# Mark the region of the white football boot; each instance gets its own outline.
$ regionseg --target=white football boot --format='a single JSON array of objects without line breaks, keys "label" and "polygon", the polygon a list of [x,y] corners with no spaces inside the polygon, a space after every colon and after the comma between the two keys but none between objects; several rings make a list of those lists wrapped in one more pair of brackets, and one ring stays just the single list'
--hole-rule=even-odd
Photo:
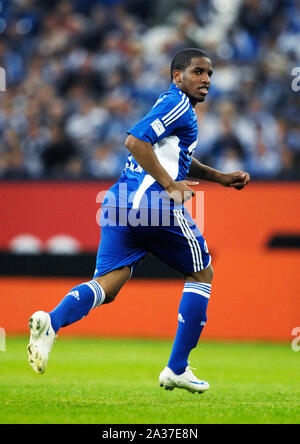
[{"label": "white football boot", "polygon": [[29,321],[30,335],[30,339],[29,343],[27,347],[28,353],[28,360],[34,371],[41,374],[45,372],[47,366],[48,358],[50,352],[53,345],[54,340],[56,336],[51,324],[51,319],[49,314],[43,311],[37,311],[30,317]]},{"label": "white football boot", "polygon": [[165,388],[167,390],[172,390],[176,387],[185,389],[193,393],[197,392],[199,393],[203,393],[209,389],[209,383],[205,381],[200,380],[196,378],[189,366],[187,366],[184,373],[177,375],[168,367],[165,367],[163,371],[160,373],[159,380],[160,386]]}]

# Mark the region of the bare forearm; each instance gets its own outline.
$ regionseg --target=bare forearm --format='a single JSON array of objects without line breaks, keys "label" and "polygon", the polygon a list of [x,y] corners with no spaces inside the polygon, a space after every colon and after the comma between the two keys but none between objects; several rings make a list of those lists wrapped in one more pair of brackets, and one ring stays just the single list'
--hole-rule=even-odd
[{"label": "bare forearm", "polygon": [[190,177],[198,179],[210,181],[218,183],[222,183],[222,177],[223,173],[199,162],[198,160],[193,158],[191,163],[190,168],[188,175]]},{"label": "bare forearm", "polygon": [[190,177],[218,183],[223,186],[228,187],[232,187],[238,190],[243,189],[249,183],[250,179],[250,175],[243,171],[237,171],[230,173],[224,173],[218,170],[216,170],[201,163],[195,159],[192,159],[188,176]]},{"label": "bare forearm", "polygon": [[167,188],[174,182],[172,178],[162,166],[158,160],[154,152],[151,144],[147,142],[142,141],[130,135],[126,140],[125,144],[128,149],[133,156],[137,163],[149,174],[159,183],[165,188]]}]

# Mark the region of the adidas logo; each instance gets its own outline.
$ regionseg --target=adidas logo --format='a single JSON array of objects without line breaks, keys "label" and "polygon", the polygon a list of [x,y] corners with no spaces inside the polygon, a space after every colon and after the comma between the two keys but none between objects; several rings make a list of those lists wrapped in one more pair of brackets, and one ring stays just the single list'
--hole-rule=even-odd
[{"label": "adidas logo", "polygon": [[180,312],[178,315],[178,321],[182,323],[185,323],[185,321],[182,316]]},{"label": "adidas logo", "polygon": [[80,300],[79,293],[79,292],[75,290],[76,291],[71,291],[71,292],[67,294],[73,296],[78,300]]}]

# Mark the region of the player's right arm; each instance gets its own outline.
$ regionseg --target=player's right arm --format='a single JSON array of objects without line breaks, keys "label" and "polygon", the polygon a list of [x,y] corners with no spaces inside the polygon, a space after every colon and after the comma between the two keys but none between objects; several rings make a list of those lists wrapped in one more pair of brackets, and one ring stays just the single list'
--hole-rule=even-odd
[{"label": "player's right arm", "polygon": [[249,173],[242,171],[237,171],[230,173],[224,173],[201,163],[197,159],[193,158],[190,167],[189,173],[189,177],[191,177],[203,180],[215,182],[220,184],[226,187],[232,187],[238,190],[243,189],[249,183],[250,179]]},{"label": "player's right arm", "polygon": [[190,187],[199,182],[179,181],[175,181],[161,164],[158,159],[153,148],[156,143],[169,136],[175,134],[178,129],[185,125],[186,112],[188,108],[188,98],[184,95],[173,95],[168,93],[161,96],[149,113],[128,132],[129,135],[125,143],[126,146],[138,164],[162,186],[176,203],[182,203],[189,199],[194,195],[194,191]]},{"label": "player's right arm", "polygon": [[160,163],[154,151],[151,143],[141,140],[130,134],[127,138],[125,144],[128,149],[138,164],[160,184],[174,200],[175,202],[180,203],[184,202],[191,198],[194,194],[194,191],[189,187],[198,184],[198,182],[188,181],[174,181]]}]

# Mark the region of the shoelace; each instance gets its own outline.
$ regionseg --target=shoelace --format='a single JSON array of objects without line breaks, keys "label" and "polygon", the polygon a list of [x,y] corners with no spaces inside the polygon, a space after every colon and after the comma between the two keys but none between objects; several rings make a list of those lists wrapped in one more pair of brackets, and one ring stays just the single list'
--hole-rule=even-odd
[{"label": "shoelace", "polygon": [[197,369],[190,366],[190,361],[188,361],[188,369],[193,370],[197,370]]},{"label": "shoelace", "polygon": [[190,376],[191,377],[195,377],[193,378],[197,379],[195,375],[193,374],[192,370],[197,370],[196,368],[190,367],[189,364],[186,370]]}]

